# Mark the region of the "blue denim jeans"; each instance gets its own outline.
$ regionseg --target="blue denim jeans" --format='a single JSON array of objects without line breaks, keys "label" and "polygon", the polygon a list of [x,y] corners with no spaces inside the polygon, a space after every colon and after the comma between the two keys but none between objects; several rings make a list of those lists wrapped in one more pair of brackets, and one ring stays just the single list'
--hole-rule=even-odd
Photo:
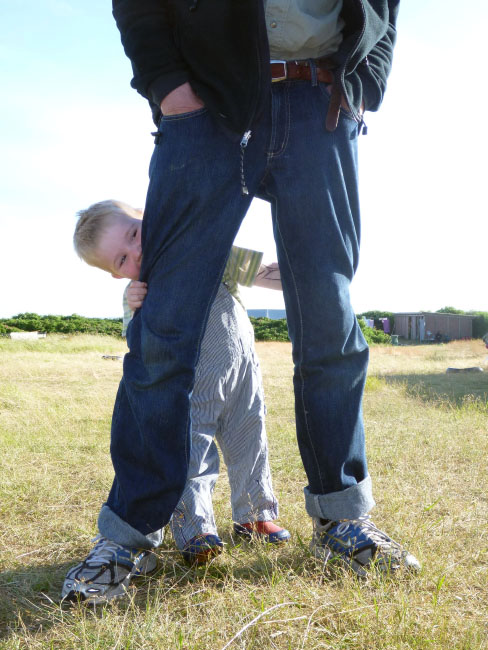
[{"label": "blue denim jeans", "polygon": [[[111,451],[115,472],[113,487],[99,519],[100,533],[121,543],[154,546],[160,538],[158,531],[168,522],[185,486],[190,449],[190,417],[189,400],[201,341],[209,310],[218,288],[228,252],[254,195],[270,202],[290,335],[293,347],[296,422],[298,442],[308,482],[305,492],[305,504],[309,515],[333,520],[363,516],[374,504],[366,462],[361,405],[369,352],[350,304],[349,289],[358,261],[360,230],[357,169],[357,123],[342,108],[337,131],[327,132],[324,125],[330,98],[326,85],[302,81],[273,83],[269,108],[254,129],[242,158],[239,144],[230,140],[205,109],[162,119],[150,168],[150,180],[143,224],[143,261],[140,279],[148,283],[147,297],[130,324],[127,336],[129,348],[113,414]],[[240,191],[244,178],[249,194]]]}]

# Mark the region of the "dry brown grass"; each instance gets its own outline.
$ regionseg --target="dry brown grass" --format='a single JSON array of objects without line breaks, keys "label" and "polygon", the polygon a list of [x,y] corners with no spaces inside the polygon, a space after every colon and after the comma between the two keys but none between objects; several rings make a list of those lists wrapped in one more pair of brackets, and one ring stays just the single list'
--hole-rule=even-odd
[{"label": "dry brown grass", "polygon": [[101,354],[123,354],[126,345],[108,337],[52,337],[32,344],[0,340],[0,428],[3,452],[0,458],[0,648],[82,648],[245,649],[439,649],[480,650],[488,646],[488,512],[486,459],[488,450],[487,415],[488,373],[445,375],[446,367],[484,366],[486,351],[480,341],[434,346],[373,348],[364,406],[369,460],[377,502],[374,521],[412,549],[425,566],[419,576],[358,581],[343,571],[325,569],[307,551],[311,525],[303,509],[302,487],[305,481],[295,442],[289,344],[258,343],[267,397],[270,452],[274,483],[281,505],[281,521],[292,531],[293,540],[285,549],[269,549],[260,545],[233,545],[227,479],[222,475],[215,496],[217,516],[227,551],[206,568],[187,569],[167,539],[160,553],[161,567],[156,576],[133,589],[130,600],[98,609],[59,607],[59,590],[67,567],[87,553],[95,528],[96,514],[110,484],[112,472],[108,454],[110,416],[122,364],[102,359]]}]

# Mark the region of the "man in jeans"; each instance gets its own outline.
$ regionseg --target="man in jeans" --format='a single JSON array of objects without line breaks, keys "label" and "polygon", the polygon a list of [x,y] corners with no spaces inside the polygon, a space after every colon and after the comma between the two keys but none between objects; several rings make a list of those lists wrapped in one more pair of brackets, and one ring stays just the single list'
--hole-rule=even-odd
[{"label": "man in jeans", "polygon": [[[113,415],[111,451],[116,477],[99,519],[100,534],[123,550],[86,558],[92,582],[107,599],[117,585],[144,571],[148,550],[160,544],[162,527],[167,523],[184,487],[189,454],[189,398],[203,330],[235,235],[253,197],[270,201],[293,355],[297,437],[306,474],[305,505],[314,523],[312,550],[326,560],[336,556],[362,576],[373,567],[384,571],[420,567],[416,559],[372,524],[367,514],[374,504],[366,461],[361,405],[369,352],[350,304],[349,287],[358,263],[360,225],[357,168],[357,137],[364,127],[363,110],[379,109],[391,65],[399,0],[128,0],[113,0],[113,12],[135,75],[131,85],[149,100],[157,126],[143,226],[143,256],[140,279],[148,284],[147,298],[131,323],[127,337],[129,349]],[[92,577],[98,561],[100,579]]]}]

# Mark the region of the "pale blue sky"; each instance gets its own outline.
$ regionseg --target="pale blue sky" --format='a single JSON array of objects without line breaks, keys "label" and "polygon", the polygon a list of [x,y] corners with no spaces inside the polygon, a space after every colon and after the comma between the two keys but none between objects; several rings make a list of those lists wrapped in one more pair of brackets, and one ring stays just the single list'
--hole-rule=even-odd
[{"label": "pale blue sky", "polygon": [[[153,126],[146,102],[130,88],[131,67],[123,52],[108,0],[0,0],[0,64],[2,71],[2,100],[0,104],[0,205],[3,237],[2,268],[5,289],[1,292],[0,318],[23,312],[118,316],[123,285],[82,263],[73,253],[71,241],[77,210],[104,198],[116,198],[143,207]],[[488,311],[485,261],[487,256],[486,181],[487,128],[484,119],[488,98],[485,67],[488,14],[487,0],[402,0],[398,44],[387,96],[380,113],[366,115],[370,134],[360,138],[360,172],[363,216],[361,263],[351,292],[357,313],[368,309],[403,310],[434,310],[446,305]],[[251,210],[238,237],[238,243],[264,251],[267,261],[275,258],[268,207],[258,202]],[[266,290],[245,290],[247,307],[281,307],[281,296]]]}]

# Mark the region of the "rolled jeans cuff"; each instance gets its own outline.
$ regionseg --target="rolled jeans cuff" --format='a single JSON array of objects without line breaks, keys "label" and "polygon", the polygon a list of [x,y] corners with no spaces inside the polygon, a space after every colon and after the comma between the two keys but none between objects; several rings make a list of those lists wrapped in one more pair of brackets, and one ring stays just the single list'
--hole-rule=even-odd
[{"label": "rolled jeans cuff", "polygon": [[355,519],[366,514],[374,507],[375,503],[372,493],[372,484],[371,477],[367,476],[363,481],[342,491],[325,494],[312,494],[307,486],[304,489],[306,510],[310,516],[335,521],[346,519]]},{"label": "rolled jeans cuff", "polygon": [[151,549],[160,546],[163,540],[164,532],[162,528],[154,532],[145,535],[131,526],[117,515],[110,507],[104,504],[101,509],[98,519],[98,526],[100,534],[104,537],[118,544],[134,548]]}]

